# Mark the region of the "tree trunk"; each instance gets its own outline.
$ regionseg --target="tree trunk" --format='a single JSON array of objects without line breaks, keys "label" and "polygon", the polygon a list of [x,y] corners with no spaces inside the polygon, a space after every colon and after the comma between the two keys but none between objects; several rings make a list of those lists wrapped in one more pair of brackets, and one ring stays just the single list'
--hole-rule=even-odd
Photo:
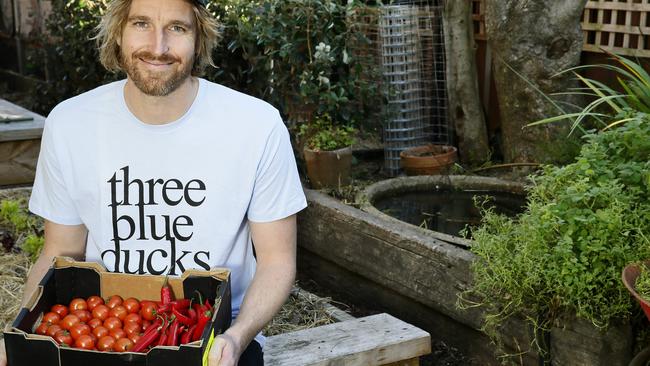
[{"label": "tree trunk", "polygon": [[446,0],[444,4],[444,12],[443,16],[445,40],[447,73],[447,84],[449,107],[449,118],[455,129],[458,140],[460,158],[463,163],[474,164],[479,164],[486,161],[489,157],[489,150],[486,125],[483,111],[479,95],[478,81],[475,58],[475,44],[473,34],[471,18],[471,0]]},{"label": "tree trunk", "polygon": [[[527,124],[548,117],[562,113],[544,98],[536,88],[548,95],[557,92],[564,92],[577,85],[570,72],[554,78],[553,75],[579,64],[583,38],[580,25],[582,13],[587,0],[486,0],[485,18],[488,43],[495,55],[494,74],[500,108],[504,159],[508,162],[553,162],[562,159],[562,141],[568,136],[569,124],[564,122],[524,128]],[[576,104],[576,98],[572,97],[571,103]]]}]

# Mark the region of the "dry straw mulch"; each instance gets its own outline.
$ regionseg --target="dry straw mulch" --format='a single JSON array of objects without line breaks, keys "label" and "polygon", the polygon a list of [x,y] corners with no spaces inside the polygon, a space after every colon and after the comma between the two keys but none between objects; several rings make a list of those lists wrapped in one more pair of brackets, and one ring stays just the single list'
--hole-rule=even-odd
[{"label": "dry straw mulch", "polygon": [[27,256],[21,254],[9,253],[2,253],[0,256],[0,325],[4,331],[6,325],[11,323],[18,313],[22,299],[23,288],[26,276],[31,266],[31,262]]}]

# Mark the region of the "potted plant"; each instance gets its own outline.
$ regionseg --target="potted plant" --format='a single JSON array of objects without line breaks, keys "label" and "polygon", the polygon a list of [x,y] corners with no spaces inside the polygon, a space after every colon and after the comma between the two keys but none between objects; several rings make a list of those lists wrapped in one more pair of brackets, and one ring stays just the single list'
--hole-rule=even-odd
[{"label": "potted plant", "polygon": [[457,160],[457,150],[454,146],[428,144],[426,145],[413,147],[405,150],[400,153],[400,161],[403,168],[407,175],[424,175],[443,174],[448,172],[450,168]]},{"label": "potted plant", "polygon": [[328,113],[316,118],[309,123],[301,125],[298,135],[299,139],[304,142],[303,153],[307,169],[307,173],[312,187],[317,189],[324,188],[333,188],[348,185],[352,159],[352,150],[351,146],[354,142],[354,135],[357,131],[353,127],[335,125]]}]

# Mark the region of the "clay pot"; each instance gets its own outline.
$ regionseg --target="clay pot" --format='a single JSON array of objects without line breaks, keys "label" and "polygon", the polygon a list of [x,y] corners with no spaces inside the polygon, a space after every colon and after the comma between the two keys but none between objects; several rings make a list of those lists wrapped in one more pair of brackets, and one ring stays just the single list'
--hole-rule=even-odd
[{"label": "clay pot", "polygon": [[312,188],[318,189],[325,188],[336,188],[342,186],[349,185],[351,179],[349,179],[352,161],[352,147],[346,147],[341,149],[330,151],[317,151],[306,148],[303,151],[307,168],[307,172]]},{"label": "clay pot", "polygon": [[[650,302],[642,297],[636,292],[635,287],[636,281],[640,274],[641,270],[639,264],[634,263],[626,266],[622,273],[622,280],[626,288],[639,303],[643,311],[648,319],[650,320]],[[650,260],[647,260],[644,262],[646,266],[650,266]]]},{"label": "clay pot", "polygon": [[400,153],[401,164],[407,175],[425,175],[444,174],[449,172],[449,170],[457,160],[457,149],[453,146],[429,144],[406,149]]}]

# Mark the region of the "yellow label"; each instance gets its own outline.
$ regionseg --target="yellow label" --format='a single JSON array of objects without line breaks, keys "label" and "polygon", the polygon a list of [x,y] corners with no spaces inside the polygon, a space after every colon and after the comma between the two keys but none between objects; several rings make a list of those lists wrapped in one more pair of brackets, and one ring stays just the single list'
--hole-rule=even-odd
[{"label": "yellow label", "polygon": [[215,338],[214,331],[214,329],[211,329],[209,338],[203,356],[203,366],[208,366],[209,358],[209,354]]}]

